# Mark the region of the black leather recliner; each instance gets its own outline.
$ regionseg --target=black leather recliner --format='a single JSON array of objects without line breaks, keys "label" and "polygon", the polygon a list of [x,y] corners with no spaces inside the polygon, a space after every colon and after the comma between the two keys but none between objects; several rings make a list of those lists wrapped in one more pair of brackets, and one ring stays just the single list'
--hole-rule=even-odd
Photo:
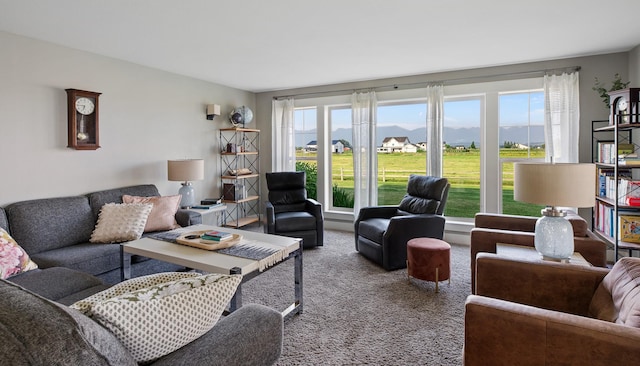
[{"label": "black leather recliner", "polygon": [[266,173],[267,186],[269,191],[266,206],[266,214],[267,224],[265,228],[265,233],[302,238],[304,249],[323,245],[323,214],[321,204],[315,200],[307,198],[306,183],[306,174],[303,170],[298,172],[278,172]]},{"label": "black leather recliner", "polygon": [[442,239],[444,234],[445,219],[443,215],[450,186],[447,179],[430,176],[411,175],[408,180],[407,193],[398,206],[387,206],[365,207],[361,209],[354,225],[355,233],[355,247],[360,254],[388,270],[406,268],[407,253],[406,248],[408,240],[419,237],[426,237]]}]

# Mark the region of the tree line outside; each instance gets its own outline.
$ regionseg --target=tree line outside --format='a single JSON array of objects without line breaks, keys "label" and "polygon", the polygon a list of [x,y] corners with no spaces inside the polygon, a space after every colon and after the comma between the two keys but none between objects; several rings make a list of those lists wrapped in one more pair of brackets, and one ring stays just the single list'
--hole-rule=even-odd
[{"label": "tree line outside", "polygon": [[[443,153],[443,176],[447,178],[451,184],[445,215],[452,217],[465,217],[472,218],[480,209],[480,150],[470,147],[464,151],[447,147]],[[426,174],[426,151],[414,153],[404,153],[378,154],[378,200],[380,205],[397,205],[406,193],[406,184],[410,174]],[[353,155],[349,150],[340,154],[332,153],[332,189],[335,207],[353,207]],[[513,163],[504,163],[503,168],[503,213],[537,216],[544,207],[513,201]],[[317,170],[315,154],[304,153],[298,148],[296,169],[307,171],[307,188],[309,197],[317,198]],[[500,149],[500,157],[507,159],[544,158],[544,149],[515,149],[511,147]]]}]

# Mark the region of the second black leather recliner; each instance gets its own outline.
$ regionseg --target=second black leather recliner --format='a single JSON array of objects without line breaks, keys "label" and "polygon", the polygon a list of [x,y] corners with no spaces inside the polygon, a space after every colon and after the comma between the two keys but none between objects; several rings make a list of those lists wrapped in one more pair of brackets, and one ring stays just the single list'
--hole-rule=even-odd
[{"label": "second black leather recliner", "polygon": [[304,249],[323,245],[323,215],[321,203],[307,197],[306,184],[306,174],[303,170],[298,172],[278,172],[266,173],[267,186],[269,191],[266,206],[266,220],[265,233],[302,238]]}]

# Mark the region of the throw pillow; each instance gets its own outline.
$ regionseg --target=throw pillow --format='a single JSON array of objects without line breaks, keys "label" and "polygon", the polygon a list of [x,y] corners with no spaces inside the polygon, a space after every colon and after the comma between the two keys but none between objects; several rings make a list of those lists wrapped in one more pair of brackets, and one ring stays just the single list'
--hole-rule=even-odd
[{"label": "throw pillow", "polygon": [[640,328],[640,258],[626,257],[619,260],[605,277],[596,291],[592,300],[589,311],[590,315],[601,320],[605,320],[632,327]]},{"label": "throw pillow", "polygon": [[37,264],[32,261],[29,256],[18,244],[4,229],[0,228],[0,278],[5,279],[11,276],[34,269],[38,268]]},{"label": "throw pillow", "polygon": [[[242,275],[231,275],[215,274],[197,275],[130,291],[113,297],[95,301],[88,310],[85,303],[71,306],[86,313],[113,333],[129,350],[137,362],[144,363],[155,360],[176,350],[195,340],[210,330],[216,323],[232,297],[242,279]],[[131,285],[125,284],[115,291],[120,292]],[[130,287],[136,288],[140,282]]]},{"label": "throw pillow", "polygon": [[175,215],[179,207],[180,207],[181,195],[165,196],[158,196],[144,197],[127,195],[123,195],[122,199],[124,203],[149,203],[153,204],[153,207],[145,225],[144,232],[162,231],[175,229],[180,227],[175,220]]},{"label": "throw pillow", "polygon": [[102,206],[98,218],[95,228],[90,238],[90,242],[95,243],[116,243],[139,239],[144,231],[145,224],[152,209],[153,205],[140,203],[124,204],[109,203]]}]

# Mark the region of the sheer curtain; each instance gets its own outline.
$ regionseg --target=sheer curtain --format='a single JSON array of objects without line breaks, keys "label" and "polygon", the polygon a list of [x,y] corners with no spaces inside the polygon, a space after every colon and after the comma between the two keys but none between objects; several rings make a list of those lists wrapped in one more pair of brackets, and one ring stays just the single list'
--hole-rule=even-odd
[{"label": "sheer curtain", "polygon": [[444,109],[444,98],[443,85],[427,86],[427,143],[428,147],[427,156],[427,175],[442,177],[442,149],[443,141],[442,137],[443,131]]},{"label": "sheer curtain", "polygon": [[354,178],[354,220],[357,219],[360,208],[377,204],[377,163],[376,132],[376,113],[377,105],[376,94],[373,92],[357,92],[352,94],[352,122]]},{"label": "sheer curtain", "polygon": [[295,171],[295,161],[294,118],[294,98],[288,98],[281,100],[272,100],[272,108],[273,114],[272,119],[274,142],[273,146],[278,146],[272,152],[273,159],[272,164],[272,172]]},{"label": "sheer curtain", "polygon": [[575,72],[570,74],[564,73],[561,75],[545,75],[544,80],[545,104],[545,115],[544,124],[546,151],[546,161],[569,163],[578,163],[579,161],[579,80],[579,73]]}]

